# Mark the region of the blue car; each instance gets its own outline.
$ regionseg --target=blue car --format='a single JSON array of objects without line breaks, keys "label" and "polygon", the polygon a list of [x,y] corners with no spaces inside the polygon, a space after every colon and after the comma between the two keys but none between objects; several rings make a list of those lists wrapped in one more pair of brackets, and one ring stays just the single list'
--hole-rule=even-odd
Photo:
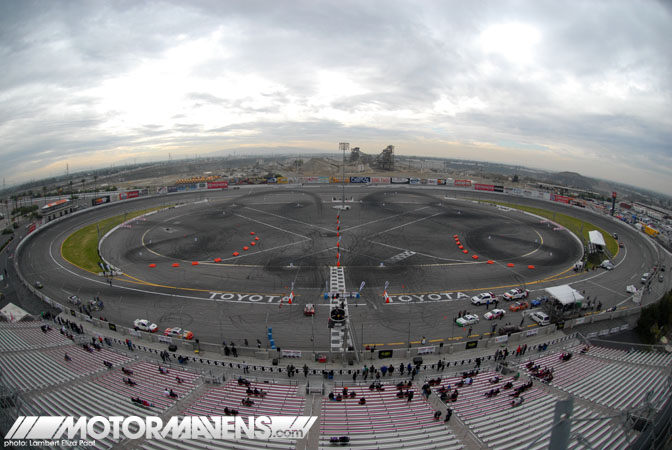
[{"label": "blue car", "polygon": [[541,304],[549,300],[548,299],[548,298],[544,296],[543,297],[539,297],[535,299],[534,299],[530,302],[532,307],[536,307],[541,306]]}]

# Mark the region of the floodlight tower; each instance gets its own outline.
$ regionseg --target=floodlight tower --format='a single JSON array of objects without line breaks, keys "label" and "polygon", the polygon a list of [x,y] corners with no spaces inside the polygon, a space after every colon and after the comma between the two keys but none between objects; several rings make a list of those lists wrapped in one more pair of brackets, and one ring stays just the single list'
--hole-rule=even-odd
[{"label": "floodlight tower", "polygon": [[349,149],[349,143],[339,143],[339,150],[343,150],[343,155],[342,178],[342,206],[341,210],[345,210],[345,204],[344,206],[345,198],[345,173],[346,153]]}]

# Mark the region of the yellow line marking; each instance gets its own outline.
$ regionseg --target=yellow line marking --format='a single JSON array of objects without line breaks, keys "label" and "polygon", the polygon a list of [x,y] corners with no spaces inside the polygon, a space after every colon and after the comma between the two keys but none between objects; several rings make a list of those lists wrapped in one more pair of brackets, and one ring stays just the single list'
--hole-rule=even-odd
[{"label": "yellow line marking", "polygon": [[429,340],[429,342],[442,342],[445,340],[443,339],[432,339],[434,340]]}]

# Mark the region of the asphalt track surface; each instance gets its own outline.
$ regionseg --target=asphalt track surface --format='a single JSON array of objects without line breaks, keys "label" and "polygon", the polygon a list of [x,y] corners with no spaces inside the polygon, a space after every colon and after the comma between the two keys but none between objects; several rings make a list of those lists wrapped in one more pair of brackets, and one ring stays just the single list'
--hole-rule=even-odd
[{"label": "asphalt track surface", "polygon": [[[630,305],[624,286],[639,283],[639,277],[653,265],[670,257],[659,252],[634,230],[605,217],[574,207],[525,199],[434,188],[346,186],[349,209],[337,217],[341,186],[321,187],[273,186],[168,196],[117,203],[55,223],[25,243],[19,256],[20,270],[29,282],[43,281],[45,294],[67,305],[67,295],[77,294],[84,300],[98,295],[106,303],[102,315],[119,325],[130,326],[135,318],[148,318],[162,329],[176,325],[193,331],[202,342],[234,341],[241,347],[245,338],[254,346],[257,338],[266,346],[266,329],[271,326],[276,345],[285,349],[328,349],[327,307],[323,295],[339,249],[348,291],[356,291],[365,282],[360,299],[349,299],[351,327],[358,347],[374,344],[381,348],[401,348],[419,344],[424,336],[429,343],[465,340],[468,331],[453,325],[458,311],[468,310],[483,316],[486,306],[473,306],[467,298],[488,290],[500,295],[511,288],[523,285],[532,291],[531,298],[543,294],[543,288],[567,283],[601,301],[604,307]],[[616,270],[576,274],[570,269],[583,253],[579,241],[567,231],[534,216],[473,201],[495,199],[553,210],[585,219],[610,232],[617,232],[626,245],[614,259]],[[181,204],[132,222],[109,235],[100,249],[106,260],[125,271],[109,285],[106,279],[79,269],[63,259],[59,251],[65,238],[83,225],[133,210]],[[483,320],[472,328],[473,338],[489,335],[493,323]],[[670,282],[654,283],[644,302],[657,297]],[[502,323],[520,324],[521,313],[508,312]],[[315,303],[317,314],[312,318],[303,316],[304,304]],[[382,293],[387,282],[392,302],[386,304]],[[293,284],[295,297],[291,306],[286,300]],[[459,249],[453,236],[457,235],[468,254]],[[535,326],[527,318],[524,326]],[[506,301],[498,306],[508,310]]]}]

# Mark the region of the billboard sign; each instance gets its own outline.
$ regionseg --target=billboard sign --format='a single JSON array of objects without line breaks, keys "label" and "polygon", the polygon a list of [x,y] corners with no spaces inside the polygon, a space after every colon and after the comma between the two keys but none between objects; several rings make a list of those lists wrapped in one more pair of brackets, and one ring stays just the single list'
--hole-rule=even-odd
[{"label": "billboard sign", "polygon": [[445,185],[447,184],[447,180],[445,179],[437,179],[437,185]]},{"label": "billboard sign", "polygon": [[131,191],[123,192],[119,193],[119,200],[123,200],[140,197],[139,196],[140,191],[135,190],[137,191]]},{"label": "billboard sign", "polygon": [[473,185],[475,190],[484,191],[495,191],[495,187],[494,185],[490,185],[477,183]]},{"label": "billboard sign", "polygon": [[92,199],[92,206],[95,206],[107,203],[110,203],[111,199],[112,198],[108,195],[106,196],[104,196]]},{"label": "billboard sign", "polygon": [[420,179],[418,178],[410,178],[409,181],[409,183],[413,185],[417,185],[420,184]]},{"label": "billboard sign", "polygon": [[224,189],[228,188],[228,181],[218,181],[216,182],[208,182],[207,185],[207,189]]},{"label": "billboard sign", "polygon": [[391,183],[394,184],[409,184],[409,178],[405,178],[393,177],[391,179]]},{"label": "billboard sign", "polygon": [[371,182],[371,178],[369,177],[350,177],[349,183],[369,183]]},{"label": "billboard sign", "polygon": [[471,180],[454,180],[454,186],[459,187],[471,187]]},{"label": "billboard sign", "polygon": [[381,184],[390,184],[390,177],[371,177],[371,181],[372,183]]}]

